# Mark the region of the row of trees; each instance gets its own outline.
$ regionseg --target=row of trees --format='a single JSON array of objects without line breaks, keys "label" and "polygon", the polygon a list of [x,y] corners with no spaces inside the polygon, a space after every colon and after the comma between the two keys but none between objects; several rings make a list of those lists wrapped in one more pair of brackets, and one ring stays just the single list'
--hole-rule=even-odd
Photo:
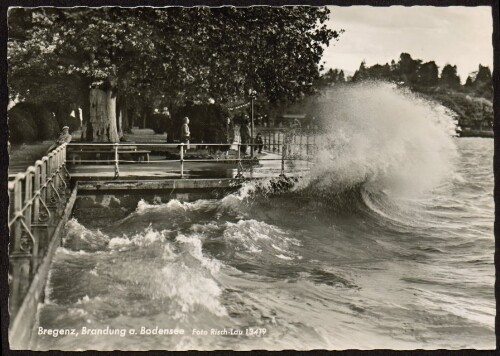
[{"label": "row of trees", "polygon": [[383,65],[377,63],[369,68],[363,60],[358,69],[351,78],[345,79],[342,71],[330,69],[316,81],[316,88],[348,82],[358,82],[366,80],[379,80],[392,82],[409,87],[414,91],[425,95],[449,108],[456,114],[459,124],[463,129],[480,130],[491,130],[493,123],[493,91],[491,70],[486,66],[479,65],[478,70],[470,74],[463,85],[459,76],[455,65],[446,64],[441,71],[434,61],[424,62],[418,59],[413,59],[409,53],[401,53],[398,62],[392,61]]},{"label": "row of trees", "polygon": [[402,83],[417,89],[433,88],[437,87],[470,93],[489,100],[493,98],[492,76],[490,68],[486,66],[479,65],[478,71],[471,73],[468,77],[464,85],[461,85],[461,80],[458,74],[456,65],[446,64],[439,75],[439,68],[434,61],[423,62],[421,59],[413,59],[409,53],[401,53],[398,62],[392,61],[383,65],[376,64],[368,68],[363,60],[359,68],[352,77],[352,81],[359,81],[367,79],[379,79]]},{"label": "row of trees", "polygon": [[12,98],[48,107],[52,104],[64,116],[76,108],[82,108],[82,139],[87,140],[117,142],[130,126],[130,114],[148,119],[154,115],[154,108],[168,107],[172,116],[180,115],[185,106],[213,101],[220,105],[245,99],[250,89],[257,90],[261,99],[274,103],[287,100],[296,100],[311,91],[310,83],[319,77],[323,49],[333,39],[338,39],[340,33],[326,28],[325,22],[330,15],[327,8],[297,6],[289,7],[211,8],[207,7],[131,8],[11,8],[8,14],[9,36],[8,44],[9,92]]},{"label": "row of trees", "polygon": [[335,69],[330,68],[330,69],[320,76],[315,82],[315,86],[319,88],[328,86],[332,84],[341,83],[345,83],[346,81],[345,75],[343,70]]}]

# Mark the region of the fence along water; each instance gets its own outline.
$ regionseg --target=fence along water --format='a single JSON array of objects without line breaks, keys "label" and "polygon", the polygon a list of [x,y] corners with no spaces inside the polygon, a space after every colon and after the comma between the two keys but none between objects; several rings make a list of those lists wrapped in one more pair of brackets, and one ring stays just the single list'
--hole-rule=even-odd
[{"label": "fence along water", "polygon": [[[8,190],[10,205],[8,215],[10,234],[10,242],[9,253],[10,260],[9,283],[11,293],[9,306],[11,317],[14,317],[31,281],[47,251],[49,239],[60,216],[61,211],[67,199],[70,175],[66,167],[66,161],[68,144],[64,143],[30,167],[23,173],[18,173],[8,185]],[[119,176],[119,163],[130,163],[165,162],[165,160],[157,161],[150,161],[148,155],[146,162],[142,160],[137,161],[120,159],[120,154],[128,154],[143,153],[147,155],[148,150],[138,150],[137,147],[157,147],[166,148],[173,147],[179,149],[179,159],[171,159],[166,161],[180,162],[179,175],[184,178],[184,162],[213,162],[213,159],[186,159],[184,155],[186,148],[185,144],[167,144],[163,143],[137,144],[107,144],[73,143],[69,147],[81,149],[73,152],[83,154],[83,148],[96,149],[109,148],[112,159],[94,160],[78,160],[79,163],[114,163],[115,177]],[[279,153],[279,157],[271,158],[258,158],[264,161],[281,161],[280,175],[285,175],[285,160],[309,160],[316,142],[307,135],[288,136],[282,133],[270,133],[263,136],[263,147],[269,152]],[[236,143],[237,158],[221,158],[219,162],[237,162],[238,177],[242,177],[244,172],[243,163],[247,161],[252,162],[256,159],[242,157],[240,149],[241,143]],[[220,144],[194,143],[190,145],[216,146],[224,146]],[[75,162],[75,155],[71,159]]]},{"label": "fence along water", "polygon": [[[9,326],[9,341],[12,349],[25,349],[30,337],[38,302],[43,297],[43,289],[53,253],[57,247],[65,221],[72,208],[72,203],[76,197],[76,188],[70,191],[70,174],[67,169],[68,146],[80,153],[90,149],[98,150],[105,157],[99,163],[113,164],[116,178],[120,175],[120,163],[151,163],[147,148],[159,147],[164,148],[178,148],[179,159],[160,160],[163,162],[180,162],[179,172],[180,178],[186,178],[184,174],[184,162],[214,162],[214,158],[206,159],[189,159],[185,157],[186,145],[161,143],[147,144],[126,143],[116,144],[65,143],[61,145],[33,165],[27,168],[25,172],[16,174],[8,185],[8,191],[10,204],[8,212],[8,224],[10,232],[9,257],[9,310],[11,322]],[[269,135],[264,136],[263,147],[268,153],[277,153],[272,158],[258,157],[263,161],[281,161],[281,167],[277,169],[281,175],[285,175],[285,161],[309,160],[313,151],[309,138],[303,144],[301,139],[280,133]],[[241,143],[235,143],[237,157],[217,160],[237,163],[238,177],[243,178],[245,172],[244,163],[248,161],[252,164],[256,162],[256,158],[242,156],[240,149]],[[138,160],[120,159],[121,154],[144,155],[144,159]],[[223,144],[192,143],[191,145],[216,146],[228,146]],[[96,163],[96,160],[79,159],[79,163]]]},{"label": "fence along water", "polygon": [[34,166],[29,166],[24,173],[18,173],[8,185],[8,191],[10,204],[8,214],[8,224],[10,232],[9,257],[10,264],[9,269],[9,288],[10,292],[9,309],[11,320],[15,318],[28,291],[30,285],[48,251],[50,243],[50,238],[53,234],[68,196],[67,188],[70,177],[65,165],[66,161],[66,143],[58,147],[49,154],[36,162]]},{"label": "fence along water", "polygon": [[[243,155],[241,151],[241,147],[254,147],[256,153],[259,144],[253,143],[189,143],[191,144],[154,142],[140,143],[133,142],[119,143],[69,143],[68,148],[67,160],[72,166],[79,165],[108,164],[114,166],[114,178],[120,177],[120,164],[150,165],[176,162],[180,163],[176,171],[180,178],[185,178],[185,163],[211,163],[215,162],[222,163],[236,163],[237,173],[236,177],[243,177],[245,173],[244,164],[260,161],[276,161],[281,168],[277,169],[282,176],[286,173],[286,162],[300,161],[311,162],[317,151],[316,136],[308,134],[298,133],[276,132],[263,132],[262,140],[263,150],[271,155],[255,157]],[[188,147],[192,152],[194,147],[201,147],[217,151],[228,151],[229,146],[237,153],[232,156],[222,153],[214,161],[214,157],[197,157],[191,158],[187,155]],[[166,152],[175,153],[177,157],[157,158]],[[151,157],[156,154],[155,158]]]}]

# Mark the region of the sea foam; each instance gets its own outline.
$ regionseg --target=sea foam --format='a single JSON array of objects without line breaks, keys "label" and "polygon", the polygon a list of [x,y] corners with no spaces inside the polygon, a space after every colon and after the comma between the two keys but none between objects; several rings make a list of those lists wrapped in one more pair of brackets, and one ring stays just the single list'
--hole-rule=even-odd
[{"label": "sea foam", "polygon": [[399,88],[394,84],[374,82],[345,86],[329,90],[317,97],[309,104],[315,114],[324,119],[325,133],[319,140],[319,149],[307,183],[318,190],[343,190],[362,185],[369,189],[400,194],[419,194],[433,187],[453,172],[453,160],[456,156],[456,148],[452,138],[455,134],[456,121],[451,112],[440,105]]}]

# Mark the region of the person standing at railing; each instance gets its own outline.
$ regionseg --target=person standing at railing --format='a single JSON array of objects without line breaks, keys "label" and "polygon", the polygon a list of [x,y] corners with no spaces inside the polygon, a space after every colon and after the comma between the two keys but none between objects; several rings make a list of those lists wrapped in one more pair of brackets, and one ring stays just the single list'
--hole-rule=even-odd
[{"label": "person standing at railing", "polygon": [[69,132],[69,128],[68,126],[64,126],[62,129],[62,131],[59,136],[56,140],[54,144],[51,145],[47,151],[47,153],[51,152],[54,149],[60,145],[64,143],[70,143],[72,139],[72,135]]},{"label": "person standing at railing", "polygon": [[259,155],[261,153],[262,153],[263,144],[263,140],[260,132],[259,132],[256,137],[255,142],[257,146]]},{"label": "person standing at railing", "polygon": [[181,127],[181,142],[187,145],[186,148],[187,151],[189,148],[190,133],[189,126],[189,119],[188,117],[184,117],[183,121],[183,125]]},{"label": "person standing at railing", "polygon": [[251,136],[250,123],[248,119],[245,119],[244,123],[241,127],[240,130],[241,144],[240,149],[242,154],[245,155],[246,153],[248,144],[250,141]]},{"label": "person standing at railing", "polygon": [[225,127],[226,142],[231,145],[234,139],[234,130],[231,119],[232,118],[228,117],[226,119],[226,129]]},{"label": "person standing at railing", "polygon": [[226,119],[226,127],[225,136],[227,145],[222,147],[224,148],[222,150],[227,159],[229,153],[229,151],[234,140],[234,130],[231,119],[232,118],[228,117]]},{"label": "person standing at railing", "polygon": [[291,124],[290,126],[291,128],[291,130],[294,134],[295,132],[296,131],[301,128],[301,124],[299,120],[296,117]]},{"label": "person standing at railing", "polygon": [[292,153],[295,152],[296,147],[293,147],[294,139],[294,138],[297,133],[301,128],[301,124],[299,120],[296,118],[290,123],[290,127],[289,130],[285,133],[284,142],[284,143],[286,147],[288,156],[292,156]]}]

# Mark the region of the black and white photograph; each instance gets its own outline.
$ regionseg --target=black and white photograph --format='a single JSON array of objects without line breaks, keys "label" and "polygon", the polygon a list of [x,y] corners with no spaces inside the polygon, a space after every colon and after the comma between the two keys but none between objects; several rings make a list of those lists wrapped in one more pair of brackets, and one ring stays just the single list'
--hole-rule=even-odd
[{"label": "black and white photograph", "polygon": [[54,351],[325,350],[495,350],[495,321],[494,152],[493,33],[498,1],[471,6],[395,5],[262,5],[174,6],[143,4],[116,6],[58,6],[40,3],[7,8],[6,132],[2,132],[2,172],[5,176],[5,257],[5,301],[1,308],[10,350]]}]

